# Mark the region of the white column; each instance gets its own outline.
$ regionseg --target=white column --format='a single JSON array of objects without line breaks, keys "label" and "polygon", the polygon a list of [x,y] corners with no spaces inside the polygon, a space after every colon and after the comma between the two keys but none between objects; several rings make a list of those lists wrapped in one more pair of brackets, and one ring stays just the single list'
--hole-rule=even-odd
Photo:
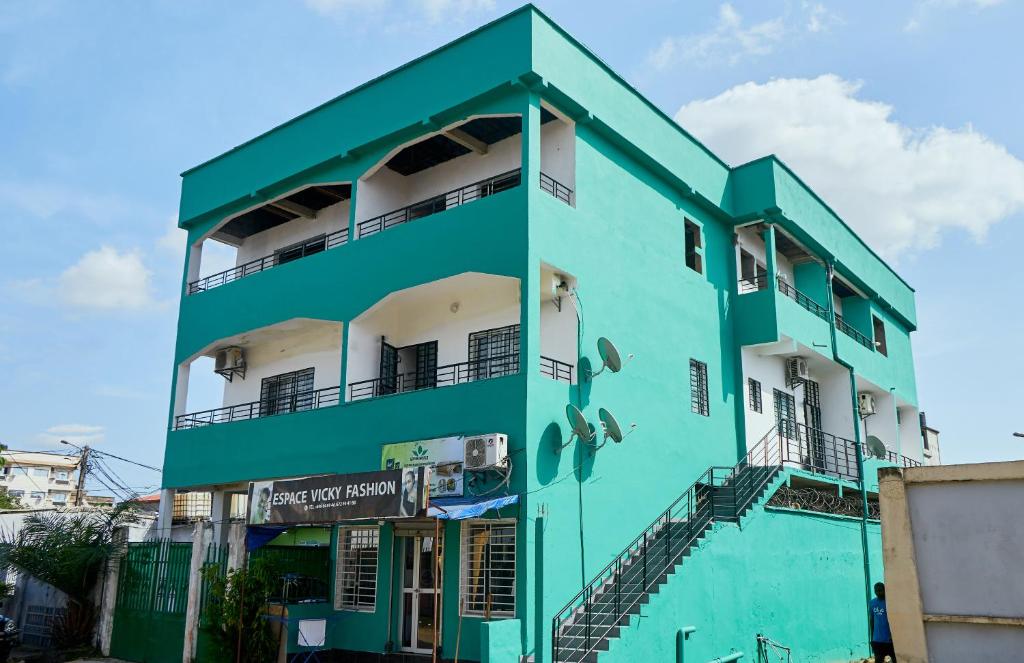
[{"label": "white column", "polygon": [[157,538],[170,538],[173,518],[173,507],[176,491],[173,489],[161,489],[160,494],[160,501],[157,525]]},{"label": "white column", "polygon": [[182,657],[183,663],[192,663],[195,659],[198,636],[202,582],[202,570],[206,552],[213,535],[213,526],[208,522],[200,521],[195,523],[194,527],[185,620],[184,643]]},{"label": "white column", "polygon": [[213,536],[212,541],[218,545],[223,545],[227,540],[227,527],[230,515],[231,500],[232,494],[223,490],[218,490],[212,492],[212,503],[211,520],[213,524]]},{"label": "white column", "polygon": [[243,567],[245,558],[245,540],[246,528],[244,524],[238,523],[232,523],[228,529],[228,571]]},{"label": "white column", "polygon": [[[186,413],[191,363],[185,362],[177,367],[173,412],[175,417],[179,416]],[[171,424],[173,427],[173,419]]]},{"label": "white column", "polygon": [[107,567],[103,585],[98,628],[99,647],[103,656],[109,656],[114,620],[114,613],[116,604],[121,556],[116,555],[107,559]]}]

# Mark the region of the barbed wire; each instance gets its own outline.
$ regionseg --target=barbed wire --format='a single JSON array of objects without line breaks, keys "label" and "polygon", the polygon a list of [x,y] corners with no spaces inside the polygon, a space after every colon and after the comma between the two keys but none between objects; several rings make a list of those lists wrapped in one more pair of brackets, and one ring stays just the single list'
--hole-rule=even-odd
[{"label": "barbed wire", "polygon": [[[782,486],[767,503],[768,506],[773,506],[855,517],[859,518],[863,517],[862,501],[859,493],[847,494],[840,496],[837,492],[827,488]],[[877,500],[868,499],[868,519],[880,520],[880,508]]]}]

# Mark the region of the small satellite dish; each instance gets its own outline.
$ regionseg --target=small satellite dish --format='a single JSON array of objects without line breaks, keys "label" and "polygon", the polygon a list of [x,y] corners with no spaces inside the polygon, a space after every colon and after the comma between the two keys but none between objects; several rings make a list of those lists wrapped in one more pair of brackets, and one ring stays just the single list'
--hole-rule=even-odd
[{"label": "small satellite dish", "polygon": [[[613,374],[619,372],[624,365],[618,350],[614,344],[607,337],[600,337],[597,342],[598,352],[602,360],[602,367],[598,371],[589,373],[591,378],[601,374],[605,369],[610,370]],[[633,354],[627,355],[627,361],[633,358]]]},{"label": "small satellite dish", "polygon": [[866,446],[870,455],[876,458],[883,459],[887,458],[887,448],[881,439],[873,435],[868,435],[866,439]]},{"label": "small satellite dish", "polygon": [[571,404],[567,404],[565,410],[567,419],[572,431],[568,441],[564,444],[558,447],[555,451],[557,453],[572,443],[573,439],[578,438],[585,442],[591,442],[596,436],[596,432],[592,430],[584,415],[578,408]]},{"label": "small satellite dish", "polygon": [[603,447],[607,442],[610,439],[616,443],[620,443],[626,435],[630,434],[636,428],[636,424],[631,424],[629,431],[623,434],[622,430],[614,416],[609,411],[604,408],[599,408],[599,417],[604,433],[604,437],[600,445],[596,446],[593,451],[595,451]]}]

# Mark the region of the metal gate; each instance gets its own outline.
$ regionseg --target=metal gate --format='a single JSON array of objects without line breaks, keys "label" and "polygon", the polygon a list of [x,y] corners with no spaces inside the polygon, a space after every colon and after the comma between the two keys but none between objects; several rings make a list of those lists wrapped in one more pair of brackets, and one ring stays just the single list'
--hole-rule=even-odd
[{"label": "metal gate", "polygon": [[192,544],[161,540],[153,542],[130,543],[121,561],[111,644],[111,656],[140,663],[178,663],[182,660],[186,606],[188,594]]}]

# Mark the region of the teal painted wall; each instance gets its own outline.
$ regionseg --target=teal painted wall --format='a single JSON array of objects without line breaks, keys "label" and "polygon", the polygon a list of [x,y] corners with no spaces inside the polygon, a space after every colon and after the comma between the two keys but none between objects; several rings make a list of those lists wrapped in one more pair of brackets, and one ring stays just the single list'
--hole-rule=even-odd
[{"label": "teal painted wall", "polygon": [[[869,656],[861,526],[858,519],[758,507],[742,522],[742,527],[720,524],[682,565],[623,632],[623,636],[598,658],[600,663],[675,660],[675,631],[688,624],[698,628],[685,643],[686,661],[707,661],[737,650],[745,653],[744,660],[756,661],[756,634],[761,633],[793,649],[793,662],[844,662]],[[876,521],[867,526],[873,582],[883,580],[880,529]]]}]

